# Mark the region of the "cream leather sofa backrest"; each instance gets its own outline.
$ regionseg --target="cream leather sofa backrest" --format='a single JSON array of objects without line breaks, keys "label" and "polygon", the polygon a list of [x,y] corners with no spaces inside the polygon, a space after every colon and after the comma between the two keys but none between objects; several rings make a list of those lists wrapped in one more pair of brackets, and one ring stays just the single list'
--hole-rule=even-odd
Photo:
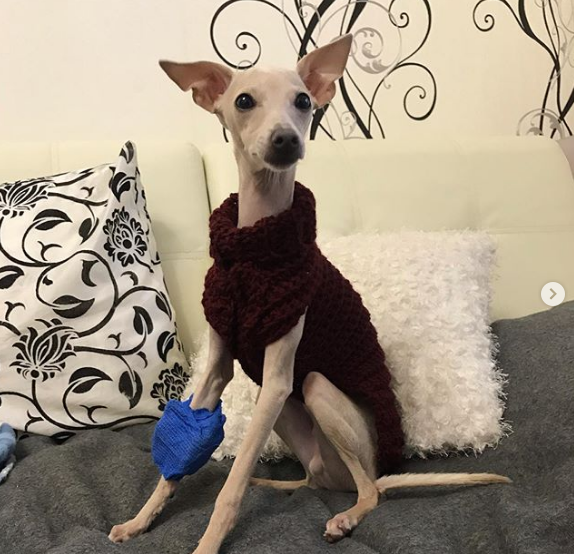
[{"label": "cream leather sofa backrest", "polygon": [[[298,172],[298,179],[314,191],[317,199],[319,232],[338,235],[366,231],[388,232],[403,229],[418,229],[430,231],[461,229],[485,230],[496,238],[498,245],[498,264],[494,286],[495,292],[491,319],[521,316],[548,308],[541,300],[540,292],[545,282],[558,281],[566,288],[566,299],[574,299],[574,182],[568,161],[555,141],[539,137],[505,137],[464,140],[420,140],[322,141],[309,144],[306,157]],[[217,145],[206,150],[203,155],[211,205],[216,206],[232,191],[237,190],[237,175],[230,145]]]},{"label": "cream leather sofa backrest", "polygon": [[[297,177],[316,193],[320,233],[338,235],[366,231],[393,231],[401,228],[431,230],[472,228],[486,230],[498,240],[498,264],[492,318],[514,317],[546,309],[540,298],[540,289],[548,281],[559,281],[565,286],[568,299],[574,299],[574,183],[568,162],[557,144],[547,138],[508,138],[461,140],[312,142]],[[203,157],[193,145],[180,142],[136,141],[139,164],[168,287],[176,310],[180,335],[188,352],[193,352],[206,326],[200,302],[205,272],[211,263],[208,253],[208,219],[211,206],[216,207],[231,192],[237,190],[237,173],[230,146],[223,144],[207,149]],[[115,142],[0,144],[0,183],[62,172],[115,161],[123,141]]]},{"label": "cream leather sofa backrest", "polygon": [[[188,353],[194,349],[205,327],[205,321],[200,303],[204,274],[210,263],[208,252],[208,227],[209,207],[203,167],[200,152],[193,145],[180,142],[152,142],[135,140],[143,183],[168,289],[175,307],[180,335]],[[109,142],[0,144],[0,183],[15,180],[50,175],[66,171],[84,168],[115,161],[123,145],[122,141]]]}]

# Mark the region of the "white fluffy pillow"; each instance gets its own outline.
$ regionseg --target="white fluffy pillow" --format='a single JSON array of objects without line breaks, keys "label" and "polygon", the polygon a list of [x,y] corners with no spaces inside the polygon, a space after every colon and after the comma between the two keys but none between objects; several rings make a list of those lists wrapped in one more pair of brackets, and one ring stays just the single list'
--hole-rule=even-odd
[{"label": "white fluffy pillow", "polygon": [[[393,386],[401,408],[408,454],[444,453],[453,450],[482,451],[485,447],[495,445],[504,433],[502,392],[503,378],[493,359],[494,348],[489,326],[490,280],[495,252],[493,240],[486,233],[466,232],[403,232],[375,235],[360,234],[321,241],[322,250],[362,296],[378,332],[393,378]],[[250,420],[258,389],[237,366],[236,376],[224,394],[224,411],[228,419],[225,441],[216,453],[218,458],[235,455]],[[276,458],[289,452],[277,436],[272,436],[263,457]],[[205,345],[194,363],[196,369],[192,387],[205,366],[206,350]]]}]

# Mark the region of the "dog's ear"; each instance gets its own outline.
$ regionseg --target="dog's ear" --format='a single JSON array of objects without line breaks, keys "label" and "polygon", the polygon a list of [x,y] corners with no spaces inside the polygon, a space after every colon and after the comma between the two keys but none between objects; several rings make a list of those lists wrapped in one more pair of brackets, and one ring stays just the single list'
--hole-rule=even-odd
[{"label": "dog's ear", "polygon": [[334,96],[336,91],[335,82],[343,75],[353,41],[353,34],[346,34],[327,45],[319,48],[304,56],[297,64],[297,71],[319,107],[325,106]]},{"label": "dog's ear", "polygon": [[232,70],[225,66],[217,63],[203,61],[191,63],[180,63],[162,60],[158,63],[171,79],[184,91],[192,90],[194,100],[199,106],[212,113],[215,111],[215,104],[217,100],[226,90],[232,80],[233,74]]}]

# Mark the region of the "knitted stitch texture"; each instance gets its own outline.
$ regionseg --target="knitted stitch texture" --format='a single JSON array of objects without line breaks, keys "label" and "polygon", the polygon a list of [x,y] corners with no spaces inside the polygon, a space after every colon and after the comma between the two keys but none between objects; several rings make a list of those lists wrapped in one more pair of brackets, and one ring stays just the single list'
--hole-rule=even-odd
[{"label": "knitted stitch texture", "polygon": [[293,396],[303,402],[302,385],[307,374],[314,371],[322,374],[352,399],[369,406],[373,415],[378,438],[378,460],[380,473],[389,473],[401,461],[404,438],[395,397],[390,386],[390,375],[369,313],[351,284],[321,253],[316,243],[315,200],[311,190],[296,182],[292,208],[277,215],[261,219],[252,226],[238,228],[238,194],[232,194],[210,217],[210,253],[215,262],[206,275],[203,304],[207,321],[223,339],[248,376],[261,386],[265,347],[279,339],[292,329],[307,309],[303,335],[295,357]]},{"label": "knitted stitch texture", "polygon": [[191,398],[179,401],[172,399],[167,403],[163,415],[156,425],[152,440],[152,456],[161,473],[166,480],[180,480],[187,475],[191,475],[196,472],[208,462],[211,456],[224,439],[224,431],[225,417],[222,412],[222,402],[220,401],[212,413],[206,409],[191,409]]}]

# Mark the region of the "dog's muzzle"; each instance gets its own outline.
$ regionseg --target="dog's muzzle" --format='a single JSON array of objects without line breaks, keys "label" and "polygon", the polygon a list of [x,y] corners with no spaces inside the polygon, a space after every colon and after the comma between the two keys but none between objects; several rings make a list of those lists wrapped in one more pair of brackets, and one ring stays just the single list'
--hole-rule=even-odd
[{"label": "dog's muzzle", "polygon": [[297,162],[302,156],[302,145],[298,135],[295,132],[287,130],[275,130],[270,137],[270,143],[265,156],[265,162],[277,168],[286,168]]}]

